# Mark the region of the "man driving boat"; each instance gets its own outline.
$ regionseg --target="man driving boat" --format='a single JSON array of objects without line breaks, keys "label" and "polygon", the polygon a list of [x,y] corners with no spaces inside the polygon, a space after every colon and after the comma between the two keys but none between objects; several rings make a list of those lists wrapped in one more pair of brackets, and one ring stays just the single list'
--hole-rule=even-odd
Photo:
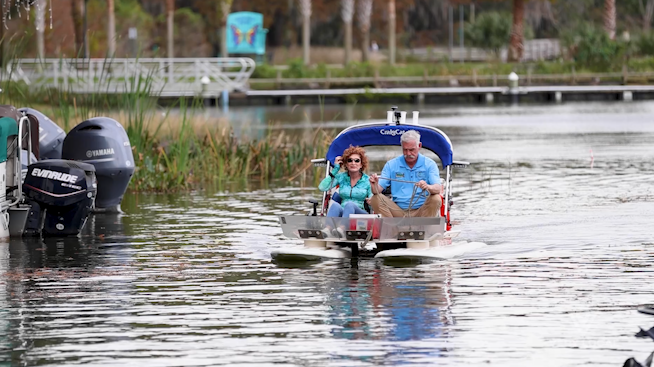
[{"label": "man driving boat", "polygon": [[[385,217],[435,217],[439,211],[442,204],[440,179],[438,167],[435,161],[421,154],[420,150],[422,146],[419,133],[414,130],[407,130],[401,137],[403,155],[389,161],[385,164],[380,177],[373,173],[369,178],[373,194],[370,204],[375,212]],[[381,191],[390,186],[392,199],[385,196]]]}]

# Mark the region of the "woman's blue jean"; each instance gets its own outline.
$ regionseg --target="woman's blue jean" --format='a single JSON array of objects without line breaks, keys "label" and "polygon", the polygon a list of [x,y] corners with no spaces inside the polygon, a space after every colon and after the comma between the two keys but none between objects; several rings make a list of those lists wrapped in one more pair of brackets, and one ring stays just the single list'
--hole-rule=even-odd
[{"label": "woman's blue jean", "polygon": [[342,206],[336,202],[332,202],[329,208],[327,213],[327,217],[348,217],[352,214],[368,214],[366,211],[360,208],[353,202],[349,201]]}]

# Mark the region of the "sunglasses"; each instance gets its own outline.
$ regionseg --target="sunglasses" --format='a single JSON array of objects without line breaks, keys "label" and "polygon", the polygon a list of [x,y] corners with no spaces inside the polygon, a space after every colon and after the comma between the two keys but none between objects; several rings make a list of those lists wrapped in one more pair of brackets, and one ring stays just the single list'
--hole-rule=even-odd
[{"label": "sunglasses", "polygon": [[359,163],[362,161],[359,159],[354,159],[351,158],[347,159],[347,162],[349,163],[356,162],[354,163]]}]

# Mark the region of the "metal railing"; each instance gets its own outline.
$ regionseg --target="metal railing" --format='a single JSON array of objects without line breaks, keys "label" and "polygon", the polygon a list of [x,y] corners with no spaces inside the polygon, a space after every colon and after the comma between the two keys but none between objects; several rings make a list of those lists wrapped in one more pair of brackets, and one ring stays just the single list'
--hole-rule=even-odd
[{"label": "metal railing", "polygon": [[26,83],[31,86],[56,88],[76,93],[120,93],[140,91],[148,91],[152,94],[160,96],[173,95],[218,95],[224,91],[230,92],[245,87],[255,67],[255,61],[249,58],[144,58],[140,59],[18,59],[7,66],[6,75],[13,81]]}]

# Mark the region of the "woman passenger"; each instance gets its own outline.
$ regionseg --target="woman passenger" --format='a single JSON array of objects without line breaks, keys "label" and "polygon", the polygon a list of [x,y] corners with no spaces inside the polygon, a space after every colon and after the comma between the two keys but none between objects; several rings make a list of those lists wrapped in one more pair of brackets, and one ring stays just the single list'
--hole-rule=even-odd
[{"label": "woman passenger", "polygon": [[[368,161],[364,149],[358,146],[355,147],[351,146],[343,152],[343,155],[335,158],[335,165],[327,178],[326,176],[319,185],[319,189],[324,192],[329,190],[339,184],[339,194],[341,198],[341,204],[332,201],[327,213],[327,217],[348,217],[352,214],[368,214],[364,206],[365,201],[372,196],[372,193],[368,175],[363,172],[367,169]],[[343,163],[345,168],[345,172],[339,172]],[[342,230],[338,232],[343,238]]]}]

